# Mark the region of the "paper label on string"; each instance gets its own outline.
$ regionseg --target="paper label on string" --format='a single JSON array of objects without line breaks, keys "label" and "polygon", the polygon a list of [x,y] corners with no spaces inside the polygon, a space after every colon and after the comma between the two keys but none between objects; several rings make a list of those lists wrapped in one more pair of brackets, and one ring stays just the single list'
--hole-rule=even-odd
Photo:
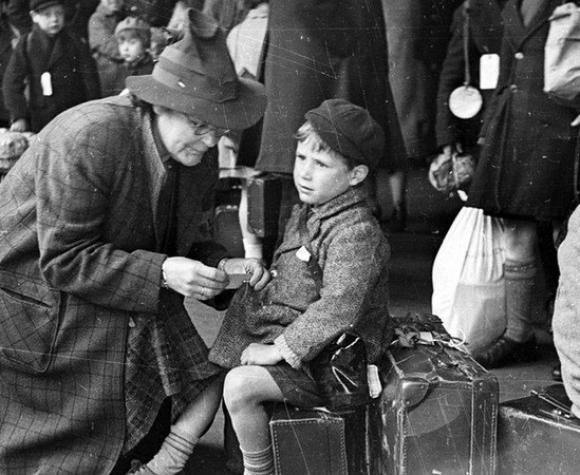
[{"label": "paper label on string", "polygon": [[51,96],[53,93],[51,78],[51,76],[50,72],[45,72],[41,74],[40,79],[42,92],[44,96]]},{"label": "paper label on string", "polygon": [[480,79],[479,83],[480,89],[495,89],[497,85],[500,71],[500,58],[498,54],[483,54],[480,58]]},{"label": "paper label on string", "polygon": [[310,252],[305,248],[307,247],[302,246],[296,253],[297,258],[304,262],[308,262],[309,261],[311,256]]}]

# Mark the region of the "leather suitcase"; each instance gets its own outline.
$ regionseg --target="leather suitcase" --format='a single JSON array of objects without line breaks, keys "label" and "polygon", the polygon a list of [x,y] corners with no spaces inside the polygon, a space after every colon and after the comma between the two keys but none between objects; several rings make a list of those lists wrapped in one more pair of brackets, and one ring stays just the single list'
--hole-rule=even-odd
[{"label": "leather suitcase", "polygon": [[366,475],[368,471],[368,445],[366,437],[369,420],[369,411],[367,407],[362,407],[352,411],[338,413],[321,410],[306,410],[279,403],[275,408],[270,421],[270,430],[274,455],[276,475]]},{"label": "leather suitcase", "polygon": [[281,183],[278,177],[271,175],[260,175],[250,179],[248,183],[248,225],[254,234],[262,238],[276,236],[278,232],[278,225],[279,211],[281,199]]},{"label": "leather suitcase", "polygon": [[214,241],[224,246],[232,257],[244,257],[243,239],[240,226],[239,215],[239,204],[241,196],[241,185],[239,180],[231,178],[221,178],[218,182],[216,189],[216,199],[214,212],[213,235]]},{"label": "leather suitcase", "polygon": [[[400,347],[393,345],[387,353],[387,361],[381,372],[383,390],[379,402],[371,405],[371,410],[376,413],[370,417],[380,422],[369,427],[369,437],[373,474],[410,475],[432,474],[491,475],[496,471],[496,438],[499,392],[498,381],[465,352],[448,343],[418,344],[414,347]],[[421,335],[421,339],[434,340],[449,339],[439,320],[432,316],[437,322],[434,327],[438,332],[430,332],[429,325]]]},{"label": "leather suitcase", "polygon": [[580,473],[580,420],[569,415],[570,402],[564,391],[563,384],[548,387],[544,391],[531,396],[505,402],[500,405],[498,428],[498,474],[503,475],[544,475],[550,473],[557,475],[574,475]]}]

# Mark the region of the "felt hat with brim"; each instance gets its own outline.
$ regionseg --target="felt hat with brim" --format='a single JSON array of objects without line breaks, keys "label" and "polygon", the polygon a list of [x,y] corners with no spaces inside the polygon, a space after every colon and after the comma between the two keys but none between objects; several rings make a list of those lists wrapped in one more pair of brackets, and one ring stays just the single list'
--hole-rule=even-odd
[{"label": "felt hat with brim", "polygon": [[196,10],[188,9],[188,22],[183,39],[165,48],[154,68],[151,75],[127,77],[126,84],[129,91],[142,100],[149,103],[162,106],[191,116],[220,128],[239,130],[245,129],[258,122],[264,112],[266,104],[266,97],[263,85],[256,81],[238,77],[227,48],[224,35],[216,21]]},{"label": "felt hat with brim", "polygon": [[358,163],[366,165],[371,169],[375,169],[384,153],[385,139],[384,131],[367,110],[344,99],[333,98],[324,101],[318,107],[307,112],[304,117],[310,122],[314,130],[329,147],[343,156],[353,160]]},{"label": "felt hat with brim", "polygon": [[51,6],[58,5],[64,5],[64,0],[31,0],[29,3],[29,7],[30,11],[38,12],[42,10]]}]

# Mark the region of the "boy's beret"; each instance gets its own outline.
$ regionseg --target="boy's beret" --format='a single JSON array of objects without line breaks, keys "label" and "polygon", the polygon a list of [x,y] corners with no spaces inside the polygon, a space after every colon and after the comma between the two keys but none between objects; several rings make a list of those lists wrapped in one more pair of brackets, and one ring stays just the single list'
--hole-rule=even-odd
[{"label": "boy's beret", "polygon": [[128,30],[136,30],[144,32],[150,37],[151,33],[151,29],[149,24],[145,21],[139,18],[129,16],[124,19],[117,24],[114,33],[115,36],[118,36],[121,31]]},{"label": "boy's beret", "polygon": [[307,112],[304,117],[309,121],[316,132],[329,147],[340,154],[362,164],[366,165],[371,169],[375,169],[384,152],[384,145],[385,139],[383,130],[366,109],[351,103],[343,99],[327,99],[320,106]]},{"label": "boy's beret", "polygon": [[30,11],[34,11],[37,12],[45,8],[55,5],[64,5],[64,0],[30,0],[29,7]]}]

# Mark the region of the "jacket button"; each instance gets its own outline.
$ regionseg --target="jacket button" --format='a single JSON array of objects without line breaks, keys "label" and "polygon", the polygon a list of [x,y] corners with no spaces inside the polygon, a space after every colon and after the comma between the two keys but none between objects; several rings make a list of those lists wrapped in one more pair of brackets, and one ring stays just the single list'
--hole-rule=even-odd
[{"label": "jacket button", "polygon": [[520,60],[524,58],[524,54],[521,52],[516,52],[514,56],[516,59]]},{"label": "jacket button", "polygon": [[518,90],[518,86],[516,84],[512,84],[511,86],[510,84],[510,89],[512,92],[516,92]]}]

